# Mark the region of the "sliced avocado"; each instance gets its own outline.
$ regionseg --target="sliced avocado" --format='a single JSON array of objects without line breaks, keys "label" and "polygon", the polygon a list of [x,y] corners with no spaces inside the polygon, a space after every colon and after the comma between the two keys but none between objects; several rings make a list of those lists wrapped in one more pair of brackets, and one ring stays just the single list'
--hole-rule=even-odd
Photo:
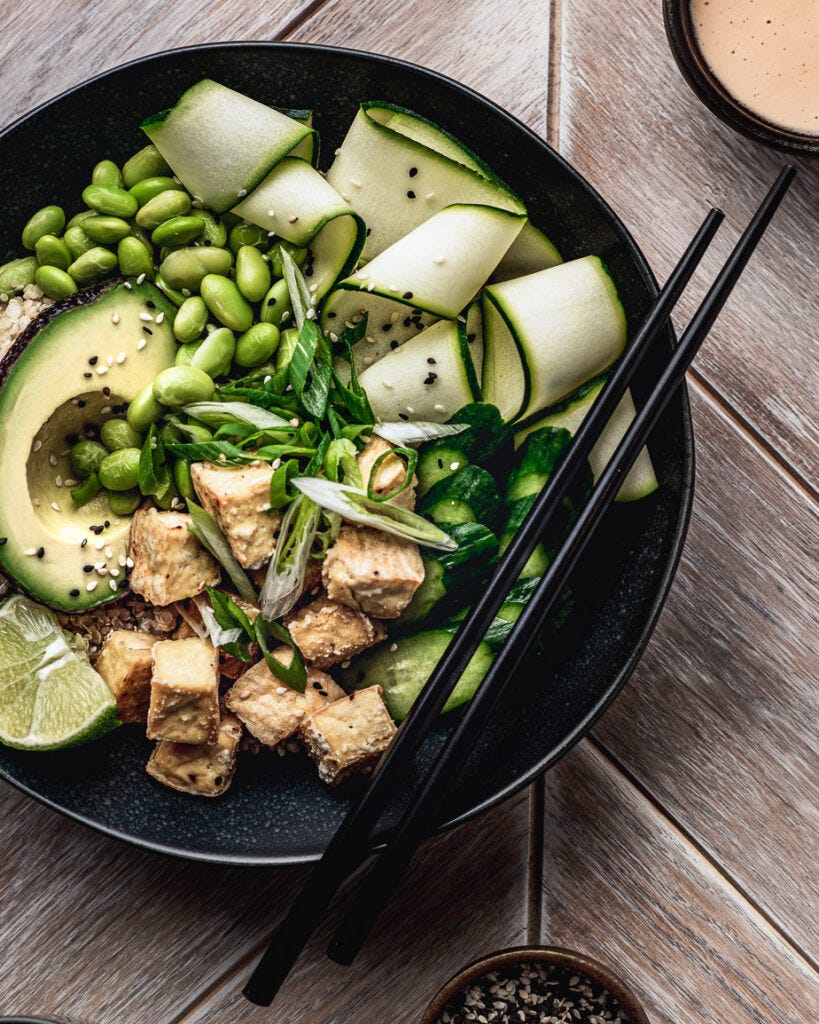
[{"label": "sliced avocado", "polygon": [[[120,416],[136,393],[162,370],[174,364],[177,347],[172,330],[175,308],[151,283],[105,283],[82,290],[49,308],[22,332],[0,364],[0,472],[0,568],[32,596],[59,609],[76,612],[117,598],[122,593],[131,517],[113,515],[103,492],[81,508],[75,508],[70,494],[72,473],[68,455],[72,443],[118,412]],[[105,564],[109,572],[101,577],[93,568]]]}]

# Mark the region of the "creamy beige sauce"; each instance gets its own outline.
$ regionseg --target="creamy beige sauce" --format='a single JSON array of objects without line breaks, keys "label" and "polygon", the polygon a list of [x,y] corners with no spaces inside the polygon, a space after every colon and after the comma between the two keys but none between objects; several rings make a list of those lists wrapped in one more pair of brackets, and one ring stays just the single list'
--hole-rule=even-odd
[{"label": "creamy beige sauce", "polygon": [[691,18],[700,52],[714,75],[740,103],[768,122],[801,133],[819,135],[819,0],[690,0]]}]

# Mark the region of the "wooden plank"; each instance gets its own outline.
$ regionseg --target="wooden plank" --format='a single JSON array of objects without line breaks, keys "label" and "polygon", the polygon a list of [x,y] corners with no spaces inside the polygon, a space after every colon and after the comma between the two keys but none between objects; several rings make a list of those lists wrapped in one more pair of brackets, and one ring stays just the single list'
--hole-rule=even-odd
[{"label": "wooden plank", "polygon": [[[0,790],[0,884],[3,912],[0,934],[0,1012],[68,1014],[87,1021],[137,1024],[175,1020],[190,1002],[216,984],[238,962],[248,958],[289,902],[303,874],[299,870],[233,870],[172,860],[112,841],[64,819],[4,786]],[[524,793],[462,829],[427,844],[388,916],[383,919],[359,963],[347,972],[324,961],[321,940],[314,945],[285,993],[281,1007],[289,1009],[289,1020],[316,1020],[311,1007],[332,1005],[336,1024],[359,1019],[362,1004],[379,1020],[389,1020],[393,1006],[403,1007],[399,1020],[412,1022],[450,967],[495,947],[523,941],[526,933],[528,799]],[[242,1021],[269,1021],[269,1011],[249,1011],[238,994],[241,979],[233,973],[201,1012],[207,1019],[229,1019],[215,1005],[240,1006]]]},{"label": "wooden plank", "polygon": [[[627,223],[661,280],[668,274],[711,202],[724,208],[728,220],[704,265],[701,280],[709,280],[784,161],[783,156],[738,136],[702,107],[677,71],[665,39],[660,6],[653,0],[617,0],[603,5],[592,0],[574,0],[564,6],[562,30],[563,42],[560,150],[603,193]],[[816,396],[819,391],[819,276],[816,272],[818,220],[815,165],[806,159],[794,160],[802,171],[697,362],[700,373],[748,421],[754,431],[815,486],[819,477],[819,425],[816,415]],[[694,298],[684,300],[680,309],[690,314]]]},{"label": "wooden plank", "polygon": [[544,942],[581,950],[614,967],[640,996],[652,1024],[711,1024],[718,1021],[734,1024],[792,1024],[819,1019],[819,979],[663,817],[587,742],[572,751],[547,778],[543,898]]},{"label": "wooden plank", "polygon": [[795,940],[819,960],[816,908],[819,903],[819,761],[816,748],[819,606],[816,564],[819,536],[815,512],[808,500],[754,450],[728,419],[695,389],[693,406],[698,444],[698,479],[693,517],[680,570],[654,637],[632,680],[596,729],[596,736],[651,794]]}]

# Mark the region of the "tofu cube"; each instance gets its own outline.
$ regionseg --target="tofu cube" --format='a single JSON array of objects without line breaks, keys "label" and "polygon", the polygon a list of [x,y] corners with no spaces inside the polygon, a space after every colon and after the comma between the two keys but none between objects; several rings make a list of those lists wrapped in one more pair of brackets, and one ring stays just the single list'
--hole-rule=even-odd
[{"label": "tofu cube", "polygon": [[187,514],[150,508],[137,510],[133,518],[130,542],[130,555],[134,563],[129,580],[131,589],[151,604],[163,606],[194,596],[204,591],[206,586],[219,584],[221,577],[219,565],[188,530],[192,520]]},{"label": "tofu cube", "polygon": [[315,667],[322,669],[348,659],[379,642],[387,636],[382,624],[373,621],[368,615],[322,596],[288,617],[286,625],[305,660]]},{"label": "tofu cube", "polygon": [[333,600],[380,619],[392,619],[400,616],[423,581],[425,573],[418,545],[378,530],[345,525],[341,529],[335,542],[329,550],[323,564],[323,580],[328,596]]},{"label": "tofu cube", "polygon": [[161,641],[154,646],[150,705],[148,715],[147,734],[150,739],[164,739],[185,744],[215,744],[218,739],[220,719],[218,653],[210,644],[197,638]]},{"label": "tofu cube", "polygon": [[304,719],[300,733],[310,755],[317,765],[320,778],[331,785],[335,785],[348,774],[370,770],[389,744],[396,730],[381,696],[382,688],[376,685],[353,693],[314,712]]},{"label": "tofu cube", "polygon": [[[377,470],[372,489],[378,495],[391,494],[406,481],[406,466],[403,460],[397,456],[388,456],[382,461]],[[357,458],[357,464],[362,475],[365,491],[371,479],[373,468],[378,458],[385,453],[391,451],[393,447],[388,441],[374,434]],[[390,500],[395,504],[411,510],[415,507],[415,487],[418,479],[413,477],[412,484]]]},{"label": "tofu cube", "polygon": [[162,739],[156,746],[146,767],[148,774],[161,783],[182,792],[200,796],[215,797],[222,795],[229,787],[235,772],[239,745],[242,734],[242,726],[238,719],[229,713],[223,713],[216,742],[212,744],[186,744]]},{"label": "tofu cube", "polygon": [[108,636],[101,649],[95,665],[96,670],[108,684],[116,701],[120,719],[124,723],[146,723],[151,693],[152,651],[158,639],[150,634],[137,631],[115,630]]},{"label": "tofu cube", "polygon": [[275,548],[281,517],[270,509],[270,483],[273,473],[270,463],[259,461],[243,467],[221,467],[208,463],[194,463],[191,467],[191,475],[194,487],[203,507],[213,516],[226,538],[233,553],[244,568],[257,568],[269,560]]},{"label": "tofu cube", "polygon": [[[228,708],[235,713],[254,737],[267,746],[274,747],[296,734],[306,715],[328,703],[344,697],[345,693],[329,675],[315,669],[309,669],[305,691],[301,693],[285,685],[272,673],[263,659],[243,674],[225,696],[225,702]],[[289,664],[292,659],[292,649],[286,646],[273,651],[274,656],[284,664]]]}]

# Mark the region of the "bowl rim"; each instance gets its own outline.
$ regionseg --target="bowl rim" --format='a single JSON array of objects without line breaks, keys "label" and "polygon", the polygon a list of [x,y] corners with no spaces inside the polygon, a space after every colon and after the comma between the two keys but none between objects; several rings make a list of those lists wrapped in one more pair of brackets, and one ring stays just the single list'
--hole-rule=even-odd
[{"label": "bowl rim", "polygon": [[[617,213],[593,186],[571,163],[527,125],[490,98],[440,72],[397,58],[359,49],[322,44],[257,40],[232,40],[171,48],[138,57],[92,76],[37,105],[0,130],[0,144],[15,128],[67,97],[123,71],[182,54],[202,54],[256,48],[273,53],[280,51],[307,50],[317,55],[337,53],[401,71],[412,71],[491,109],[494,116],[501,118],[542,148],[580,188],[590,192],[606,218],[620,234],[639,275],[644,279],[653,298],[659,291],[657,280],[638,244]],[[437,826],[435,834],[451,830],[497,806],[532,783],[565,755],[607,710],[630,677],[647,646],[665,602],[682,555],[693,503],[695,468],[693,431],[687,386],[684,382],[679,390],[682,419],[681,486],[679,516],[669,540],[669,558],[658,577],[657,588],[633,648],[607,690],[562,741],[535,762],[532,767],[484,799]],[[12,776],[0,764],[0,777],[22,792],[54,810],[105,835],[153,852],[192,861],[238,867],[289,867],[319,861],[322,851],[287,854],[241,854],[194,850],[140,836],[65,806]],[[667,334],[676,345],[674,329],[669,322]]]},{"label": "bowl rim", "polygon": [[747,107],[731,94],[718,77],[711,71],[697,43],[690,15],[691,0],[663,0],[663,15],[666,34],[670,49],[679,69],[689,85],[706,107],[725,123],[748,138],[789,153],[804,155],[819,155],[819,136],[798,132],[770,122]]},{"label": "bowl rim", "polygon": [[454,996],[459,992],[491,971],[504,967],[526,963],[549,963],[570,969],[604,985],[612,994],[623,1009],[627,1011],[631,1024],[649,1024],[649,1020],[637,996],[615,970],[587,954],[559,946],[526,945],[505,948],[501,950],[478,958],[456,972],[435,994],[421,1017],[419,1024],[437,1024],[441,1014]]}]

